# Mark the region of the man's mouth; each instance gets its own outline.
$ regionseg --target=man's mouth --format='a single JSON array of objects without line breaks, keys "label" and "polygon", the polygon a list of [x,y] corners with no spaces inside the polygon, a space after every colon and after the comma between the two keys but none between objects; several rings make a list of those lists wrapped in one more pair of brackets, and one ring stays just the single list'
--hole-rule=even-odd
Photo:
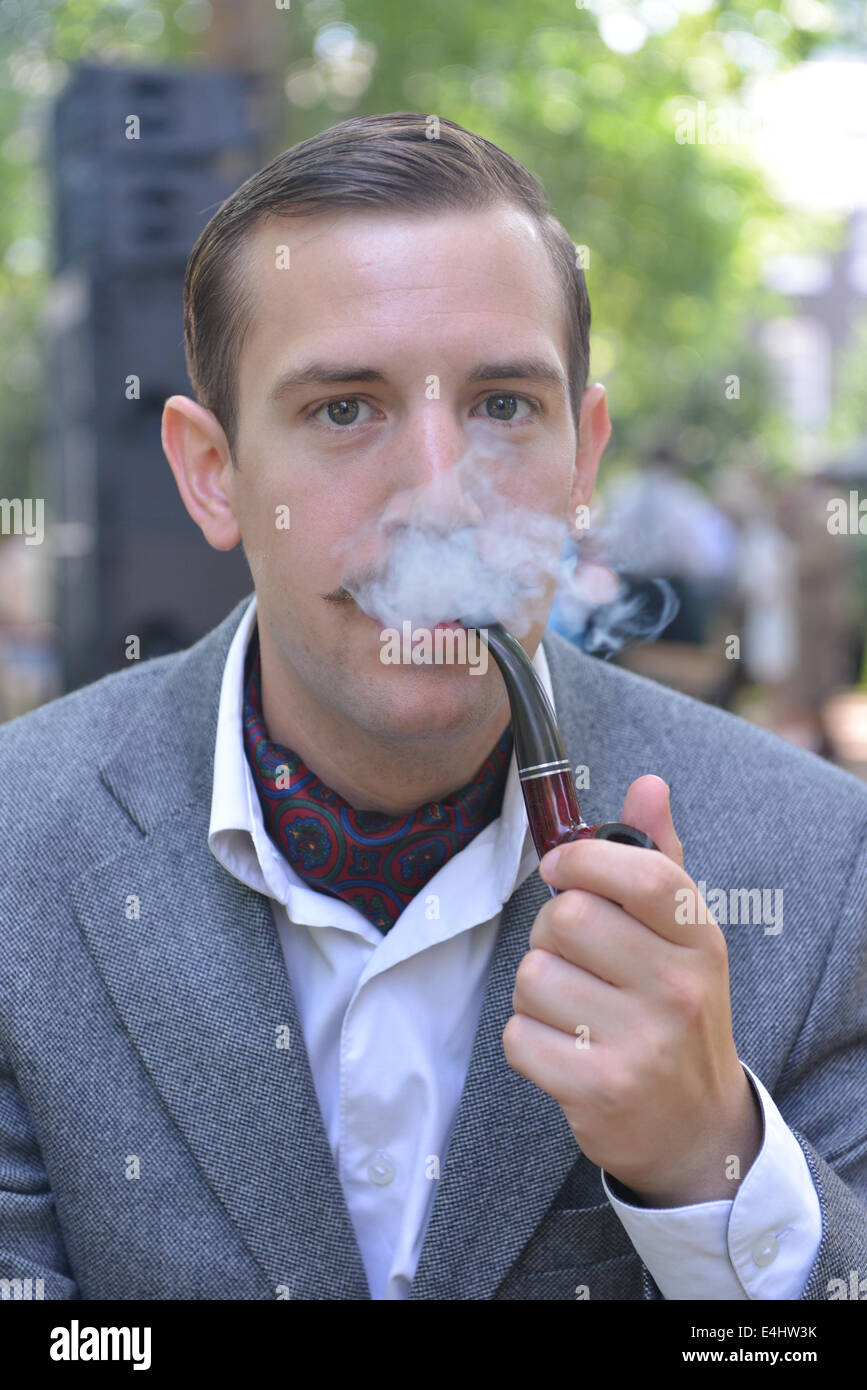
[{"label": "man's mouth", "polygon": [[[440,630],[459,630],[465,628],[465,624],[458,619],[446,621],[441,621],[434,624],[418,624],[411,622],[412,630],[427,630],[433,632]],[[393,629],[400,626],[392,621],[387,621],[379,617],[370,615],[359,609],[363,616],[376,625],[380,630]]]}]

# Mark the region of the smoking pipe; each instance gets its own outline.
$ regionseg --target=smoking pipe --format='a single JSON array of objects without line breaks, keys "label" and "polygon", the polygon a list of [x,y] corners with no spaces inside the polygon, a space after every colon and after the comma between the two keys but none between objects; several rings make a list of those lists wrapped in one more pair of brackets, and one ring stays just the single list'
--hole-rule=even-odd
[{"label": "smoking pipe", "polygon": [[581,839],[605,839],[652,850],[658,848],[647,834],[621,822],[606,822],[588,825],[582,817],[571,771],[554,713],[543,686],[527,654],[515,638],[499,622],[483,626],[467,622],[466,626],[474,626],[497,662],[506,687],[511,711],[516,761],[533,841],[540,859],[551,849],[561,844]]}]

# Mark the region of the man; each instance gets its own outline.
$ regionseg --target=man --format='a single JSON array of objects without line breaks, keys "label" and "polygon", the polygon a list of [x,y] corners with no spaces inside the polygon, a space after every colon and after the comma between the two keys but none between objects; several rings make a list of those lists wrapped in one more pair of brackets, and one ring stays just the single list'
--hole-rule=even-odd
[{"label": "man", "polygon": [[213,547],[245,546],[256,594],[193,648],[98,682],[0,729],[5,806],[0,858],[2,1105],[0,1109],[0,1274],[43,1279],[47,1298],[824,1299],[848,1295],[851,1271],[867,1271],[863,1000],[866,792],[851,778],[726,715],[587,657],[544,629],[554,592],[549,586],[521,639],[555,705],[588,819],[623,819],[650,834],[657,852],[610,842],[571,843],[539,866],[528,834],[499,672],[381,661],[382,627],[349,594],[360,574],[381,575],[390,542],[419,523],[443,534],[486,525],[456,466],[470,449],[509,456],[500,485],[510,504],[571,520],[588,501],[610,429],[603,387],[587,384],[589,307],[572,246],[528,172],[502,151],[452,123],[401,113],[347,121],[292,149],[241,187],[208,224],[189,259],[185,292],[188,362],[197,397],[166,401],[162,441],[185,505]]}]

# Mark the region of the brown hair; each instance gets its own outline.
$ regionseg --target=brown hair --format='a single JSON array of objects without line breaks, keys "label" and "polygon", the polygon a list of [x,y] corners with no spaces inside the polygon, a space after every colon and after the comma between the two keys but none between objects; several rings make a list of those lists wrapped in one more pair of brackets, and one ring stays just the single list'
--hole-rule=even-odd
[{"label": "brown hair", "polygon": [[[559,277],[567,310],[567,364],[572,412],[576,427],[589,370],[590,306],[583,271],[568,233],[550,211],[550,203],[542,187],[523,165],[490,141],[444,118],[427,118],[411,111],[349,118],[290,148],[244,182],[221,206],[198,237],[187,262],[184,286],[184,328],[188,372],[199,401],[217,417],[234,453],[238,423],[237,366],[243,340],[252,319],[253,301],[240,269],[245,236],[266,215],[300,216],[356,208],[425,212],[449,209],[473,211],[508,202],[533,216]],[[434,119],[439,123],[437,139],[426,135]]]}]

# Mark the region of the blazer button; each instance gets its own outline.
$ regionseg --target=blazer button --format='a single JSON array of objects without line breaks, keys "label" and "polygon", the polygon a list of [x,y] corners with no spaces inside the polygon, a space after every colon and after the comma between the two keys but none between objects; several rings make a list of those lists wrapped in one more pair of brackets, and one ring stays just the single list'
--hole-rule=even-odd
[{"label": "blazer button", "polygon": [[387,1185],[392,1181],[395,1175],[395,1167],[388,1153],[379,1150],[369,1162],[367,1170],[371,1181],[378,1185]]},{"label": "blazer button", "polygon": [[752,1257],[755,1264],[760,1267],[769,1266],[776,1258],[780,1247],[779,1242],[772,1232],[766,1232],[754,1245],[752,1251]]}]

